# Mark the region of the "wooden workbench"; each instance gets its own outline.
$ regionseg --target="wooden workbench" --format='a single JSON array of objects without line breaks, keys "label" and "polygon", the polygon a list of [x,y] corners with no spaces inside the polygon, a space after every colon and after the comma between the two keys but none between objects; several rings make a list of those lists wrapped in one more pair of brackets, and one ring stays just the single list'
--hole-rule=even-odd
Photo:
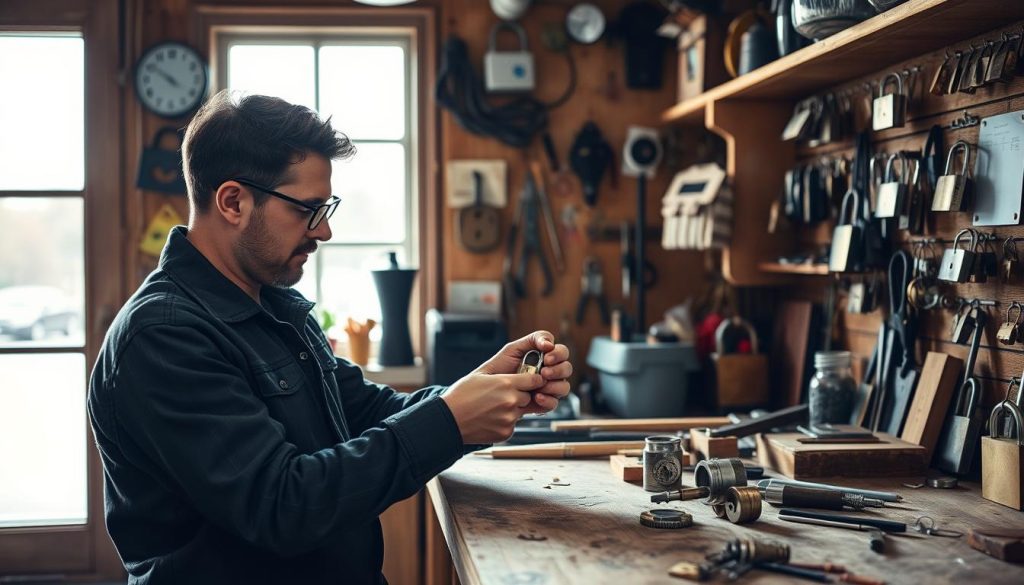
[{"label": "wooden workbench", "polygon": [[[640,487],[612,478],[607,460],[495,460],[479,456],[468,456],[427,484],[433,508],[427,515],[436,518],[462,584],[551,584],[574,583],[627,585],[656,583],[683,584],[689,582],[667,576],[668,568],[681,560],[701,560],[707,552],[720,550],[725,541],[742,533],[784,541],[792,547],[792,561],[842,563],[853,572],[895,584],[945,583],[961,585],[1024,583],[1024,566],[998,561],[970,548],[965,539],[926,537],[908,529],[908,535],[889,537],[884,556],[870,551],[866,533],[783,522],[777,518],[777,509],[765,504],[760,521],[741,527],[715,517],[709,507],[694,501],[651,505],[648,494]],[[842,481],[847,485],[898,491],[905,501],[886,508],[880,517],[912,523],[920,515],[930,515],[940,527],[966,532],[971,525],[994,524],[1024,528],[1024,514],[982,499],[977,485],[950,490],[902,488],[904,480]],[[639,513],[654,507],[683,508],[694,516],[694,527],[678,530],[656,530],[639,525]],[[742,581],[756,583],[794,582],[782,576],[753,570]],[[428,528],[428,550],[442,548]],[[683,484],[692,485],[692,474],[685,474]]]}]

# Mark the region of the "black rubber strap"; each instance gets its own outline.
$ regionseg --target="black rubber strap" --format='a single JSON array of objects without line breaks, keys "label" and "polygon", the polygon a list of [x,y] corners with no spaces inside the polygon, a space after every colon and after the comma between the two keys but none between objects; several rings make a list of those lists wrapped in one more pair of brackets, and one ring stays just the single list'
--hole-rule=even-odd
[{"label": "black rubber strap", "polygon": [[922,152],[923,163],[925,168],[928,183],[931,190],[935,189],[938,177],[944,174],[944,157],[945,153],[944,136],[943,128],[938,125],[934,125],[929,130],[928,137]]}]

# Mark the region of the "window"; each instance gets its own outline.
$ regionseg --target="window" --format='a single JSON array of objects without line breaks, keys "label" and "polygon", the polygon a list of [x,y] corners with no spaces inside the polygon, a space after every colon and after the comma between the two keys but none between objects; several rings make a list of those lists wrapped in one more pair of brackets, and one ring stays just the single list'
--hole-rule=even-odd
[{"label": "window", "polygon": [[0,147],[0,380],[0,518],[0,569],[6,575],[42,572],[115,577],[121,572],[103,525],[102,479],[99,460],[89,433],[85,404],[88,374],[102,340],[104,322],[121,300],[120,183],[116,34],[105,34],[117,20],[117,1],[62,0],[47,6],[24,4],[0,14]]},{"label": "window", "polygon": [[[381,320],[378,298],[370,270],[388,267],[387,252],[396,251],[401,266],[419,266],[417,198],[413,197],[418,163],[412,130],[415,102],[410,86],[414,69],[409,36],[362,33],[354,31],[308,35],[299,30],[285,35],[271,29],[261,32],[218,36],[218,52],[225,66],[217,71],[218,86],[247,93],[273,95],[314,109],[353,141],[358,153],[350,160],[334,162],[332,188],[343,200],[332,220],[333,238],[321,246],[296,288],[322,308],[331,310],[343,324],[346,318]],[[371,339],[379,340],[380,328],[371,332]],[[332,333],[341,338],[342,324]]]}]

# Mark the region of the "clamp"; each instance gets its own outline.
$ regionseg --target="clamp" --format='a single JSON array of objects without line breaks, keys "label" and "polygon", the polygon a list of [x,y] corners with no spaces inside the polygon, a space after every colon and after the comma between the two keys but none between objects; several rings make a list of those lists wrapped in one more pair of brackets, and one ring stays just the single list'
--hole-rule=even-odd
[{"label": "clamp", "polygon": [[602,268],[600,262],[596,257],[590,256],[585,259],[581,279],[581,291],[576,313],[576,323],[582,325],[589,300],[593,298],[598,305],[603,325],[608,325],[610,321],[610,315],[607,300],[604,294]]}]

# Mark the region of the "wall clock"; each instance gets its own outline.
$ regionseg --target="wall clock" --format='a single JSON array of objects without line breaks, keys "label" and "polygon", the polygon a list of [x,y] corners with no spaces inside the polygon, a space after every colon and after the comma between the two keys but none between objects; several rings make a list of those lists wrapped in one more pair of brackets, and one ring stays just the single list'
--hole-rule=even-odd
[{"label": "wall clock", "polygon": [[197,51],[186,45],[175,41],[167,41],[156,44],[145,51],[135,66],[135,89],[139,100],[149,110],[165,118],[178,118],[198,107],[205,95],[208,84],[208,71],[206,62]]}]

